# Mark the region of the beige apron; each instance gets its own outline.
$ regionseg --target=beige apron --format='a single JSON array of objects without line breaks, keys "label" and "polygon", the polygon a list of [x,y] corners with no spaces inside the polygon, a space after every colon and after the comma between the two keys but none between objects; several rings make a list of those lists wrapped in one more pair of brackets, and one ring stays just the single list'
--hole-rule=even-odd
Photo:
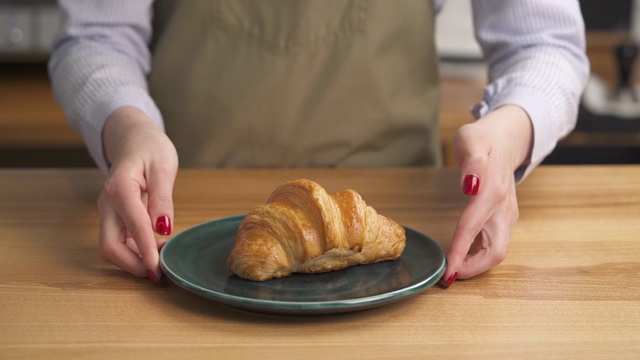
[{"label": "beige apron", "polygon": [[157,4],[154,22],[153,69],[149,79],[150,90],[164,117],[167,133],[177,148],[182,167],[378,166],[440,165],[441,157],[437,120],[439,99],[437,60],[434,41],[434,13],[432,0],[259,0],[188,0]]}]

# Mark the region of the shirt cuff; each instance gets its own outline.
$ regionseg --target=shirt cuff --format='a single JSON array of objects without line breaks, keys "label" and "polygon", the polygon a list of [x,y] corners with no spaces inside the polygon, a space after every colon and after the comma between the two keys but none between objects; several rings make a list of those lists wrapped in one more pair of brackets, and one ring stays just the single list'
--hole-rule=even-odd
[{"label": "shirt cuff", "polygon": [[164,124],[159,110],[154,102],[145,90],[137,88],[123,88],[104,95],[104,100],[99,101],[92,106],[87,113],[89,117],[90,121],[83,122],[80,130],[88,150],[97,165],[105,174],[108,173],[110,166],[105,155],[102,134],[103,129],[107,119],[114,111],[122,107],[129,106],[137,108],[144,113],[160,128],[164,131]]},{"label": "shirt cuff", "polygon": [[551,105],[548,101],[542,94],[535,90],[524,86],[518,86],[508,89],[503,89],[497,94],[492,94],[489,88],[485,93],[485,99],[475,106],[471,111],[475,118],[477,119],[502,106],[509,104],[521,107],[528,115],[531,121],[533,129],[533,146],[530,158],[524,161],[514,174],[516,183],[519,183],[527,177],[535,167],[539,165],[547,155],[551,153],[555,147],[558,139],[553,122],[553,114],[551,110]]}]

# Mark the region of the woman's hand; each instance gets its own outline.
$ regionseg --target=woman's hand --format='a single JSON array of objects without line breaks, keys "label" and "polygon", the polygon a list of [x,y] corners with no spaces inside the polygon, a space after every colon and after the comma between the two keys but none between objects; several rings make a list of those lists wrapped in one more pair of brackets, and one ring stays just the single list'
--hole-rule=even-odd
[{"label": "woman's hand", "polygon": [[174,146],[166,135],[143,113],[135,108],[125,107],[117,110],[108,119],[103,131],[104,150],[111,167],[98,203],[100,218],[99,244],[103,259],[137,276],[148,276],[154,283],[158,283],[162,275],[159,262],[159,251],[166,241],[157,241],[154,232],[163,235],[169,235],[172,229],[173,217],[172,191],[178,166],[178,157]]},{"label": "woman's hand", "polygon": [[466,279],[484,272],[503,261],[505,256],[511,232],[518,219],[518,210],[514,174],[515,170],[529,158],[533,135],[530,119],[524,110],[514,105],[506,105],[495,110],[473,123],[462,126],[456,133],[454,144],[455,157],[461,168],[461,187],[463,192],[470,196],[469,203],[463,211],[455,229],[451,245],[447,252],[448,267],[443,277],[444,287],[450,286],[457,278]]}]

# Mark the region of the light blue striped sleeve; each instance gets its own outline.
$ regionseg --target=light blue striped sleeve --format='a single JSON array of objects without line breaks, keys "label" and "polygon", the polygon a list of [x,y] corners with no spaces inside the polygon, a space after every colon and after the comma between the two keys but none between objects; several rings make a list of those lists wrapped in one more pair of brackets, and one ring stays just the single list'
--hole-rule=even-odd
[{"label": "light blue striped sleeve", "polygon": [[123,106],[133,106],[147,114],[159,127],[164,128],[160,112],[149,95],[146,78],[151,66],[151,56],[148,46],[151,36],[152,0],[112,0],[106,1],[84,0],[58,0],[63,16],[62,24],[56,39],[48,65],[54,96],[63,109],[71,126],[82,135],[89,151],[99,168],[107,173],[108,165],[103,151],[102,132],[105,121],[112,112]]},{"label": "light blue striped sleeve", "polygon": [[589,75],[589,62],[585,52],[585,42],[584,25],[578,0],[529,0],[525,1],[503,0],[473,0],[475,34],[489,65],[489,84],[486,88],[482,100],[474,109],[474,116],[479,117],[504,104],[514,104],[523,108],[531,118],[534,132],[534,142],[530,161],[524,164],[516,173],[516,180],[521,181],[554,149],[558,141],[572,131],[576,124],[579,101]]}]

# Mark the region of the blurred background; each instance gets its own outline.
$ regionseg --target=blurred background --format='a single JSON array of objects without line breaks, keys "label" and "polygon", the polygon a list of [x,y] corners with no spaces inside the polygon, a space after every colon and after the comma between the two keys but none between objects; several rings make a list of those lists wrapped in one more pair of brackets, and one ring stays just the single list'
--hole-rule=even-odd
[{"label": "blurred background", "polygon": [[[68,127],[64,114],[53,98],[46,70],[46,62],[60,17],[54,0],[0,0],[0,167],[93,167],[93,163],[85,150],[80,136]],[[640,34],[640,0],[580,0],[581,7],[587,28],[587,52],[591,62],[591,78],[582,100],[577,127],[573,133],[563,140],[544,163],[548,164],[610,164],[640,163],[640,100],[636,89],[639,77],[636,67]],[[451,150],[453,135],[459,126],[473,120],[468,110],[481,98],[486,79],[486,68],[473,35],[470,1],[453,0],[445,3],[445,8],[438,18],[437,40],[441,63],[442,82],[441,131],[446,166],[456,166]]]}]

